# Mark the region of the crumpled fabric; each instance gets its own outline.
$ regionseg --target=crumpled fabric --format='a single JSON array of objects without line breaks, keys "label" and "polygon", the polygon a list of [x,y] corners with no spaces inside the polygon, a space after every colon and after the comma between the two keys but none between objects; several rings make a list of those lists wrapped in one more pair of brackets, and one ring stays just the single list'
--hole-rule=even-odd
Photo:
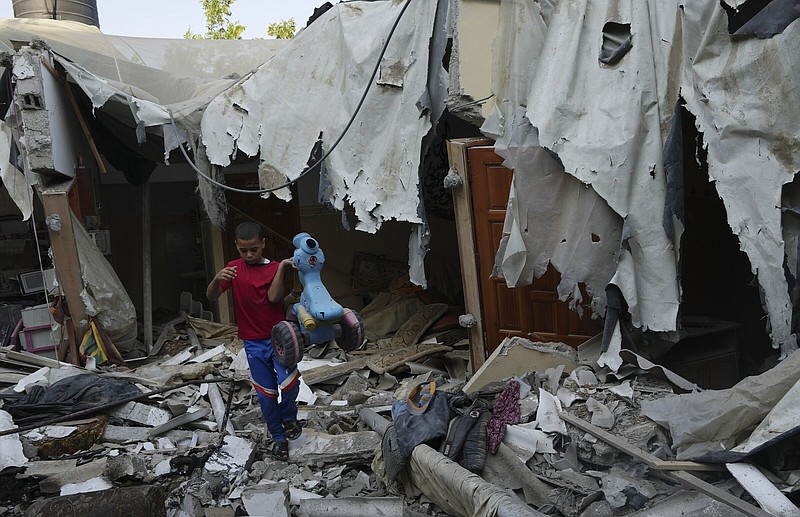
[{"label": "crumpled fabric", "polygon": [[506,425],[512,425],[520,423],[521,413],[519,402],[520,386],[518,381],[512,380],[500,394],[496,397],[492,410],[492,417],[487,426],[487,440],[490,454],[495,454],[497,451],[506,431]]},{"label": "crumpled fabric", "polygon": [[42,422],[90,408],[97,407],[143,393],[134,385],[126,381],[89,374],[83,374],[70,377],[58,381],[47,388],[38,385],[30,386],[27,393],[0,394],[0,398],[4,403],[3,409],[13,416],[16,425],[28,425]]}]

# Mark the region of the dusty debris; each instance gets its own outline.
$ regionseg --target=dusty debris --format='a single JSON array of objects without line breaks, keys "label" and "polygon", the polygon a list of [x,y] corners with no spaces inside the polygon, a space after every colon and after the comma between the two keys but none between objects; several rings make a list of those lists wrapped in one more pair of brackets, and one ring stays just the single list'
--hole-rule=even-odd
[{"label": "dusty debris", "polygon": [[[633,357],[634,365],[621,380],[596,364],[595,356],[556,344],[532,343],[516,337],[469,379],[468,353],[459,342],[442,346],[437,335],[415,330],[412,344],[387,349],[388,335],[349,354],[331,345],[306,356],[300,365],[304,381],[299,414],[304,428],[300,438],[290,443],[289,463],[274,461],[267,454],[271,441],[250,383],[243,351],[230,328],[186,316],[163,327],[161,350],[135,369],[110,368],[87,375],[79,368],[61,369],[35,360],[6,392],[5,407],[13,415],[18,398],[65,383],[84,386],[94,379],[110,379],[124,396],[107,397],[99,414],[71,418],[57,412],[30,425],[39,427],[15,434],[10,415],[1,441],[18,452],[2,455],[7,463],[0,476],[18,485],[13,495],[0,508],[13,516],[44,509],[75,492],[87,497],[150,488],[161,491],[165,516],[302,515],[373,515],[548,515],[572,517],[654,515],[673,500],[688,508],[722,509],[752,516],[764,514],[721,465],[677,460],[669,432],[641,414],[641,406],[685,390],[644,371]],[[409,429],[408,404],[419,405],[426,422],[432,423],[420,386],[433,386],[432,398],[443,410],[440,429],[429,433],[404,461],[396,464],[392,442]],[[784,453],[779,473],[762,464],[766,477],[757,482],[766,490],[772,484],[792,501],[795,486],[800,486],[799,466]],[[770,429],[793,429],[774,417]],[[29,404],[23,417],[27,423],[37,411]],[[83,410],[88,405],[77,397],[72,403]],[[358,414],[375,415],[365,423]],[[386,478],[389,465],[396,478]],[[190,327],[197,341],[187,335]]]}]

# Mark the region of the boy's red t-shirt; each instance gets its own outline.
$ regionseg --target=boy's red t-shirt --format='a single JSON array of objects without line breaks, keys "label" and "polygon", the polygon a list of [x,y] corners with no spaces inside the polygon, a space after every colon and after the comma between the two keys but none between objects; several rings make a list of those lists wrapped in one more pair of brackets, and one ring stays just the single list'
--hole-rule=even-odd
[{"label": "boy's red t-shirt", "polygon": [[248,265],[243,259],[239,258],[228,263],[227,267],[236,266],[236,277],[231,281],[220,281],[220,290],[225,291],[232,285],[235,312],[238,328],[239,339],[253,340],[271,337],[272,326],[285,318],[283,303],[269,303],[267,293],[276,274],[280,263],[275,261],[269,261],[255,265]]}]

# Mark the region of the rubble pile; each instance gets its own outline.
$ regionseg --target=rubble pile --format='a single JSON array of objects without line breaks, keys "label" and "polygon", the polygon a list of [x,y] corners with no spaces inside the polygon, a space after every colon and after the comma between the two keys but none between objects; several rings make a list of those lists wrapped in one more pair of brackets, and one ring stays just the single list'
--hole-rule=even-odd
[{"label": "rubble pile", "polygon": [[[75,515],[163,515],[167,516],[302,515],[542,515],[591,517],[633,515],[800,515],[795,505],[800,478],[795,429],[799,427],[793,406],[798,357],[791,356],[745,388],[765,400],[766,406],[741,401],[742,389],[702,391],[655,365],[646,372],[641,361],[628,361],[616,372],[599,365],[597,342],[590,342],[576,350],[559,343],[538,343],[509,337],[475,374],[470,376],[468,342],[460,328],[431,329],[448,309],[422,304],[402,325],[368,341],[363,348],[347,354],[332,344],[308,350],[299,367],[303,373],[299,417],[304,427],[301,437],[290,443],[289,462],[276,461],[268,455],[271,441],[249,379],[246,356],[234,328],[183,315],[160,326],[154,354],[125,368],[104,366],[91,371],[11,349],[0,349],[0,515],[60,516],[68,506]],[[676,403],[698,431],[693,435],[676,417]],[[703,403],[716,433],[702,432]],[[726,438],[721,429],[739,423]],[[737,414],[725,409],[732,400]]]}]

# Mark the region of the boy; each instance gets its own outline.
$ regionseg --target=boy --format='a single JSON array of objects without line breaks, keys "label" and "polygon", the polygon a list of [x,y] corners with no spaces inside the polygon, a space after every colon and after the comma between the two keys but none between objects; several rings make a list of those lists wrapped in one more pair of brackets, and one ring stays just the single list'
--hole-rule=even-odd
[{"label": "boy", "polygon": [[[292,258],[276,262],[263,257],[265,243],[260,226],[251,222],[244,222],[237,226],[235,233],[235,244],[241,258],[230,262],[217,273],[206,289],[208,300],[217,300],[228,288],[232,287],[239,338],[243,340],[254,386],[263,415],[274,442],[271,454],[274,458],[284,461],[288,460],[288,439],[293,440],[300,436],[302,429],[297,419],[296,399],[299,392],[299,372],[296,367],[287,369],[278,362],[273,350],[271,338],[272,327],[286,317],[283,306],[285,273],[293,267]],[[279,388],[281,393],[280,404],[278,400]]]}]

